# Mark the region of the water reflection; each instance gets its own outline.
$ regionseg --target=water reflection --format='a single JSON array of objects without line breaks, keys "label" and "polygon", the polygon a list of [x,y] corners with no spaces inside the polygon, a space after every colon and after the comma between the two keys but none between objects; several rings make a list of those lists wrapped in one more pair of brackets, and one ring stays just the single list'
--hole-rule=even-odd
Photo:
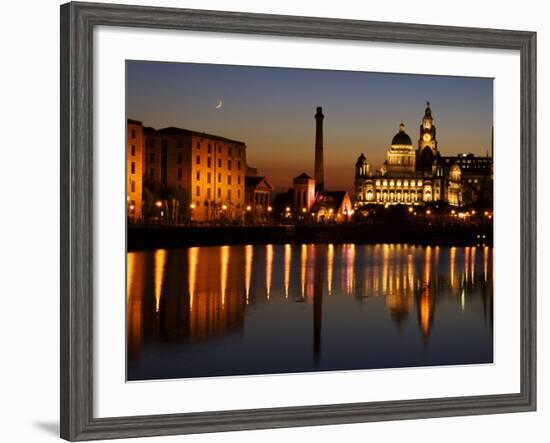
[{"label": "water reflection", "polygon": [[[492,360],[492,252],[489,247],[444,248],[407,245],[357,245],[353,244],[285,245],[199,247],[177,250],[127,253],[127,311],[128,379],[141,379],[322,370],[488,362]],[[469,348],[463,342],[470,337]]]}]

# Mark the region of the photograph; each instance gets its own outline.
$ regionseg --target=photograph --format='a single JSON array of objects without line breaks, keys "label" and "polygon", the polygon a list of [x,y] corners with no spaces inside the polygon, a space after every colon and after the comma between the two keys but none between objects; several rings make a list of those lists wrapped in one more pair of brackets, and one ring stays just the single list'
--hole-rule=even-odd
[{"label": "photograph", "polygon": [[126,60],[126,207],[127,227],[126,376],[128,381],[224,376],[486,364],[493,364],[493,78]]}]

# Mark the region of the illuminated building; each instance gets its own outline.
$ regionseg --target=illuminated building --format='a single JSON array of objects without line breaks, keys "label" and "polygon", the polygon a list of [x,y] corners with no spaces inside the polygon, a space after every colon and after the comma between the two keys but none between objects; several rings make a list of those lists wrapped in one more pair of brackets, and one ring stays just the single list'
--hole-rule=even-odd
[{"label": "illuminated building", "polygon": [[320,222],[333,220],[338,222],[349,221],[349,219],[353,213],[353,208],[349,194],[345,191],[325,191],[321,193],[318,193],[314,204],[311,209],[314,219]]},{"label": "illuminated building", "polygon": [[232,219],[242,219],[245,209],[246,145],[242,142],[214,135],[173,127],[157,130],[146,127],[143,131],[143,141],[145,153],[143,163],[143,175],[144,185],[155,199],[163,202],[169,213],[171,204],[189,204],[189,215],[192,220],[203,221],[225,218]]},{"label": "illuminated building", "polygon": [[293,179],[293,208],[295,213],[308,213],[313,205],[315,198],[315,179],[314,179],[305,173],[303,173]]},{"label": "illuminated building", "polygon": [[245,179],[245,208],[252,218],[256,220],[263,220],[267,219],[272,211],[271,200],[271,195],[273,191],[273,187],[265,177],[247,176]]},{"label": "illuminated building", "polygon": [[492,157],[477,157],[472,154],[462,154],[452,157],[442,157],[439,151],[434,122],[430,105],[428,101],[421,123],[417,149],[413,146],[411,138],[405,131],[405,125],[401,123],[399,131],[393,138],[387,153],[387,158],[382,167],[375,174],[371,174],[370,166],[364,154],[360,155],[355,166],[355,197],[357,205],[376,204],[391,205],[395,204],[414,205],[421,205],[432,202],[444,201],[455,207],[471,203],[483,198],[492,201]]},{"label": "illuminated building", "polygon": [[128,120],[127,129],[127,182],[126,186],[127,192],[127,213],[129,220],[134,221],[140,220],[142,216],[142,207],[143,203],[142,199],[143,189],[143,158],[144,154],[143,145],[143,127],[141,122],[133,120]]}]

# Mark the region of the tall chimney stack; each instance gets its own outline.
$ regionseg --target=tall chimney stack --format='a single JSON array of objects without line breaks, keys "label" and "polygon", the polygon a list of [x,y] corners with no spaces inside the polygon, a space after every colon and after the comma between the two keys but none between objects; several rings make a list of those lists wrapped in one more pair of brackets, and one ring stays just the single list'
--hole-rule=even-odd
[{"label": "tall chimney stack", "polygon": [[315,116],[316,124],[315,147],[315,188],[316,192],[320,191],[324,191],[324,171],[323,148],[323,122],[324,116],[322,113],[322,107],[318,107]]}]

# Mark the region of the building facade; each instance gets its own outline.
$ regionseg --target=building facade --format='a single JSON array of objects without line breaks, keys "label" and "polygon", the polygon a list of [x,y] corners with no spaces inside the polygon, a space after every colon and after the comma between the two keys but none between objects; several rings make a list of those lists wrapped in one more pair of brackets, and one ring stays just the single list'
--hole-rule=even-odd
[{"label": "building facade", "polygon": [[304,213],[308,213],[311,209],[315,201],[316,193],[316,180],[305,173],[303,173],[293,179],[293,211],[298,214]]},{"label": "building facade", "polygon": [[354,212],[351,200],[347,191],[324,191],[318,193],[312,209],[311,207],[313,219],[318,222],[325,222],[330,221],[341,222],[345,222],[349,221]]},{"label": "building facade", "polygon": [[245,201],[247,216],[250,216],[253,221],[265,221],[270,217],[272,210],[272,200],[273,187],[265,177],[259,176],[247,176],[245,179]]},{"label": "building facade", "polygon": [[127,195],[127,211],[128,219],[133,222],[140,221],[142,217],[143,201],[143,168],[144,164],[143,131],[143,126],[141,122],[134,120],[128,120],[127,129],[127,166],[127,181],[126,185]]},{"label": "building facade", "polygon": [[434,122],[430,105],[428,101],[421,124],[417,148],[414,147],[411,139],[405,131],[405,125],[401,123],[399,131],[393,138],[387,153],[387,158],[382,167],[375,174],[371,174],[370,166],[364,154],[359,155],[355,168],[355,198],[357,206],[372,204],[392,205],[396,204],[413,205],[421,205],[433,202],[443,201],[455,206],[472,203],[482,198],[492,199],[492,159],[488,157],[476,157],[472,154],[461,154],[455,157],[442,157],[439,151]]},{"label": "building facade", "polygon": [[[145,150],[143,175],[145,188],[153,195],[156,202],[164,206],[169,216],[174,210],[173,204],[186,204],[190,219],[196,221],[207,221],[223,219],[238,220],[243,218],[245,207],[246,145],[242,142],[214,135],[173,127],[161,129],[144,128],[143,133]],[[171,221],[177,221],[170,216]]]}]

